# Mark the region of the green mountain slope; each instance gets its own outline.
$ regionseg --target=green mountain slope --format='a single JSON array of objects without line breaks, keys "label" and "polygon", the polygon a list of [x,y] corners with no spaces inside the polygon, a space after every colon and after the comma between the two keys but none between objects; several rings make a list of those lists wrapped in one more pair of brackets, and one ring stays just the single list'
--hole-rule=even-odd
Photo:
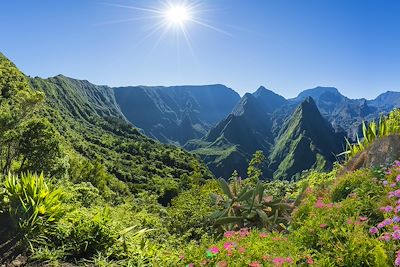
[{"label": "green mountain slope", "polygon": [[332,127],[321,115],[314,101],[310,97],[303,101],[294,111],[286,106],[286,100],[274,107],[265,103],[278,103],[274,100],[279,97],[263,89],[265,97],[260,98],[260,88],[255,95],[245,94],[233,112],[224,120],[211,130],[202,141],[192,140],[185,147],[201,156],[215,176],[227,178],[236,169],[241,177],[246,177],[246,169],[252,156],[257,150],[262,150],[268,159],[263,175],[267,178],[289,179],[305,170],[312,168],[321,169],[330,169],[335,159],[335,155],[341,151],[342,147],[343,135],[335,133]]},{"label": "green mountain slope", "polygon": [[[137,192],[143,190],[148,190],[163,195],[183,189],[184,185],[192,175],[200,175],[206,179],[212,176],[208,170],[198,160],[195,156],[179,148],[173,146],[163,145],[145,136],[127,122],[116,104],[112,89],[104,86],[97,86],[85,81],[76,80],[62,76],[47,79],[35,78],[30,79],[30,84],[35,90],[43,92],[46,96],[45,105],[40,114],[48,118],[61,134],[65,142],[73,151],[93,165],[99,164],[103,166],[112,179],[116,178],[128,185],[130,192]],[[81,176],[86,166],[73,166],[69,172],[69,176]],[[69,160],[68,165],[80,164]]]},{"label": "green mountain slope", "polygon": [[274,177],[290,177],[304,170],[311,169],[328,169],[332,167],[332,163],[336,160],[335,155],[341,151],[342,146],[343,136],[335,133],[332,127],[321,115],[313,99],[309,97],[304,100],[297,108],[293,114],[282,127],[275,144],[269,156],[270,163],[269,168],[274,171]]},{"label": "green mountain slope", "polygon": [[203,137],[211,127],[227,116],[231,111],[240,98],[236,92],[229,88],[222,85],[208,85],[204,86],[183,86],[161,87],[147,87],[143,86],[133,87],[124,87],[114,88],[116,99],[124,114],[131,123],[143,130],[145,134],[164,143],[171,143],[179,145],[184,145],[188,140]]}]

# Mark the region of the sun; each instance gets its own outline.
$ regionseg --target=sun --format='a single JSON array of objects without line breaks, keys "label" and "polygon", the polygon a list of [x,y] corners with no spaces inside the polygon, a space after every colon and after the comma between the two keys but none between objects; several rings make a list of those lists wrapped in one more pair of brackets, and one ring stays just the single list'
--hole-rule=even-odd
[{"label": "sun", "polygon": [[186,23],[192,19],[192,16],[190,8],[186,6],[182,5],[171,5],[169,6],[168,6],[164,13],[164,17],[166,21],[169,25],[183,26]]}]

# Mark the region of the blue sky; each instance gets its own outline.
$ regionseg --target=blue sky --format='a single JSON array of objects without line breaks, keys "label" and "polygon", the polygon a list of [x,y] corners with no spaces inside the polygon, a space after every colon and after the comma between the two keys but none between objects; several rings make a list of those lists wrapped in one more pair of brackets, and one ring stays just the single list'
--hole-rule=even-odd
[{"label": "blue sky", "polygon": [[[160,22],[160,18],[154,18],[149,12],[119,7],[115,5],[160,9],[165,1],[137,0],[39,0],[35,1],[15,0],[1,0],[0,5],[0,51],[16,63],[21,70],[31,76],[49,77],[59,74],[112,86],[133,85],[169,85],[222,83],[241,93],[255,91],[261,84],[287,97],[294,97],[301,90],[318,86],[335,86],[344,94],[353,98],[360,97],[373,98],[382,92],[389,90],[400,91],[400,10],[400,1],[378,0],[222,0],[195,1],[198,7],[192,16],[222,31],[216,31],[192,22],[185,23],[192,49],[178,29],[169,29],[161,39],[161,31],[145,39],[155,25]],[[122,23],[110,23],[122,20],[130,20]],[[169,1],[179,3],[183,0]],[[184,0],[190,4],[195,2]]]}]

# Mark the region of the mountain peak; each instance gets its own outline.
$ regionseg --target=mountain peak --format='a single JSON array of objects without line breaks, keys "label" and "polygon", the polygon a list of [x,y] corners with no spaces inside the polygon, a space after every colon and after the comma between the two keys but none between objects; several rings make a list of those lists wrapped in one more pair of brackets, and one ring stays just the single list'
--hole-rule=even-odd
[{"label": "mountain peak", "polygon": [[257,90],[257,91],[253,93],[253,96],[258,100],[259,100],[260,104],[264,110],[264,111],[268,113],[272,113],[287,103],[287,100],[282,96],[262,86],[260,86]]},{"label": "mountain peak", "polygon": [[342,96],[338,89],[334,87],[325,87],[319,86],[314,88],[313,88],[302,91],[296,98],[297,100],[301,100],[306,98],[308,97],[312,97],[316,100],[320,98],[323,95],[328,93],[329,94],[335,95]]}]

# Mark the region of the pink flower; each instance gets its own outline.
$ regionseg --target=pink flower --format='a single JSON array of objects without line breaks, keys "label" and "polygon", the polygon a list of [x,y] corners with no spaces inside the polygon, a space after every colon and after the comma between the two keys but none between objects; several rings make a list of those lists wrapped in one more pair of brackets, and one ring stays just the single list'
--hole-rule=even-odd
[{"label": "pink flower", "polygon": [[238,250],[239,253],[241,254],[245,252],[247,250],[243,247],[239,247]]},{"label": "pink flower", "polygon": [[393,211],[393,207],[391,206],[384,206],[386,207],[382,207],[379,209],[383,212],[389,213],[389,212]]},{"label": "pink flower", "polygon": [[367,221],[368,219],[368,217],[364,216],[360,216],[359,219],[361,222]]},{"label": "pink flower", "polygon": [[325,206],[325,205],[322,200],[322,198],[318,198],[315,204],[315,207],[318,208],[324,208]]},{"label": "pink flower", "polygon": [[391,235],[394,240],[400,240],[400,230],[397,230],[393,232],[392,235]]},{"label": "pink flower", "polygon": [[396,187],[396,183],[391,183],[390,186],[391,187],[393,188]]},{"label": "pink flower", "polygon": [[186,266],[188,267],[194,267],[194,265],[195,264],[191,263]]},{"label": "pink flower", "polygon": [[400,182],[400,176],[399,174],[396,178],[396,182]]},{"label": "pink flower", "polygon": [[[395,213],[399,213],[400,209],[400,205],[397,205],[395,208],[395,212],[394,210]],[[399,204],[399,203],[398,202],[398,204]]]},{"label": "pink flower", "polygon": [[241,237],[245,237],[249,235],[250,233],[248,229],[249,228],[243,228],[239,230],[239,234]]},{"label": "pink flower", "polygon": [[385,226],[392,224],[393,220],[392,222],[392,219],[388,218],[386,219],[382,222]]},{"label": "pink flower", "polygon": [[218,247],[214,246],[215,247],[212,247],[208,250],[213,254],[218,254],[220,251]]},{"label": "pink flower", "polygon": [[259,262],[255,261],[253,262],[252,262],[248,265],[251,267],[262,267],[262,266]]},{"label": "pink flower", "polygon": [[400,266],[400,258],[398,255],[395,260],[395,266]]},{"label": "pink flower", "polygon": [[327,227],[327,224],[323,223],[318,226],[323,229]]},{"label": "pink flower", "polygon": [[290,264],[294,263],[293,262],[292,258],[288,257],[284,260],[288,263]]},{"label": "pink flower", "polygon": [[394,225],[393,227],[393,231],[395,231],[400,230],[400,227],[398,225]]},{"label": "pink flower", "polygon": [[217,266],[220,267],[224,267],[228,266],[228,263],[225,261],[220,261],[222,262],[218,262]]},{"label": "pink flower", "polygon": [[235,234],[235,232],[233,231],[228,231],[224,233],[224,237],[226,238],[230,238],[234,236]]},{"label": "pink flower", "polygon": [[260,238],[264,238],[268,237],[268,234],[266,233],[261,233],[259,234]]},{"label": "pink flower", "polygon": [[309,265],[313,265],[314,263],[313,259],[311,257],[307,257],[306,263]]},{"label": "pink flower", "polygon": [[230,251],[234,248],[234,243],[230,242],[225,242],[223,246],[225,250]]},{"label": "pink flower", "polygon": [[385,234],[379,237],[378,239],[381,240],[386,241],[390,241],[391,237],[390,234],[386,233]]},{"label": "pink flower", "polygon": [[276,257],[278,258],[274,258],[273,261],[272,261],[275,266],[283,266],[284,262],[285,264],[285,259],[280,257]]},{"label": "pink flower", "polygon": [[378,232],[378,228],[374,227],[373,227],[369,229],[369,232],[372,234],[377,234]]}]

